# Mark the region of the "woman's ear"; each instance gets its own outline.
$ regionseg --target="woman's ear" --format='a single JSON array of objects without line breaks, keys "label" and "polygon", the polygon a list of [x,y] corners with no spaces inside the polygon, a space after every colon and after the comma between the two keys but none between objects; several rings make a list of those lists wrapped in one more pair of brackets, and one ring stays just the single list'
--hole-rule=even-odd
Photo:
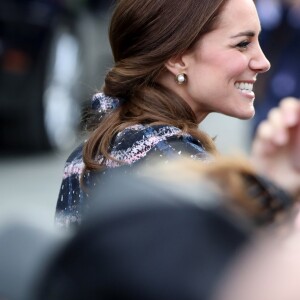
[{"label": "woman's ear", "polygon": [[180,56],[173,57],[168,60],[165,64],[165,67],[175,76],[176,76],[181,73],[184,73],[186,69],[186,65],[183,59],[182,55],[178,55]]}]

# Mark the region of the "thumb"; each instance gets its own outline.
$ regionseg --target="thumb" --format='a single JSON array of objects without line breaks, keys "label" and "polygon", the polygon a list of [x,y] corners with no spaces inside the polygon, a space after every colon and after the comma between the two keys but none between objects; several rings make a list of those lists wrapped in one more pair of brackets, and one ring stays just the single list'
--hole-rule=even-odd
[{"label": "thumb", "polygon": [[292,161],[295,168],[299,171],[300,171],[300,121],[295,127],[291,129],[292,147],[292,151],[291,153],[292,157]]}]

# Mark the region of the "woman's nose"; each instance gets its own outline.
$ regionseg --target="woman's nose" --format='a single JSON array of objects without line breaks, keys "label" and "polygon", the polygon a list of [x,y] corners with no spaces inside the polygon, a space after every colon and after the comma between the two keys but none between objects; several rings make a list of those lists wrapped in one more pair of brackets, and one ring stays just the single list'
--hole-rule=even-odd
[{"label": "woman's nose", "polygon": [[252,58],[250,62],[250,67],[258,73],[262,73],[266,72],[270,69],[271,65],[269,61],[264,54],[260,46],[259,46],[255,54]]}]

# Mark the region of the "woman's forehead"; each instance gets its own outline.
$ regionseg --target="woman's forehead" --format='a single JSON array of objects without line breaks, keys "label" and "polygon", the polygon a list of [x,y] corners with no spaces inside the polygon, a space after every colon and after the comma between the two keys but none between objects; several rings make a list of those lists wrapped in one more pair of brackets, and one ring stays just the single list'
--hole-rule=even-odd
[{"label": "woman's forehead", "polygon": [[227,30],[244,30],[242,31],[251,30],[260,31],[260,24],[256,8],[253,0],[228,0],[223,7],[218,17],[218,21],[217,28]]}]

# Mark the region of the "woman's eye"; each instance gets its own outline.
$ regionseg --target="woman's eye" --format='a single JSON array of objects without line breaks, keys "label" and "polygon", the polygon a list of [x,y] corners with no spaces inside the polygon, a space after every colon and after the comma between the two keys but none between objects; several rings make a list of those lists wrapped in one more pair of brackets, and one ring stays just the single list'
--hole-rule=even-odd
[{"label": "woman's eye", "polygon": [[237,47],[241,49],[246,49],[247,47],[250,43],[251,42],[245,41],[242,42],[238,44],[237,43]]}]

